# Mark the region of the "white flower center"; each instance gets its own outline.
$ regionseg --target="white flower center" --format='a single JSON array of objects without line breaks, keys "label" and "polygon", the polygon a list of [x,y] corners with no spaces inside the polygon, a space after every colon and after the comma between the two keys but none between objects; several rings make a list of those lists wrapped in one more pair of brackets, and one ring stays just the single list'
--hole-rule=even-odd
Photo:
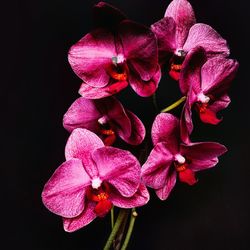
[{"label": "white flower center", "polygon": [[202,103],[208,103],[210,100],[210,98],[202,93],[199,93],[197,96],[197,101],[201,102]]},{"label": "white flower center", "polygon": [[102,182],[102,180],[98,177],[94,177],[92,180],[92,187],[93,189],[97,189],[101,186]]},{"label": "white flower center", "polygon": [[181,48],[179,48],[175,50],[175,55],[176,55],[180,57],[184,57],[186,54],[186,52]]},{"label": "white flower center", "polygon": [[102,125],[105,125],[108,121],[108,120],[107,116],[102,116],[102,117],[98,119],[98,123]]},{"label": "white flower center", "polygon": [[112,61],[114,65],[121,64],[125,62],[125,58],[123,54],[119,54],[116,56],[112,57]]},{"label": "white flower center", "polygon": [[180,164],[184,164],[186,160],[185,159],[181,154],[176,154],[174,157],[176,161]]}]

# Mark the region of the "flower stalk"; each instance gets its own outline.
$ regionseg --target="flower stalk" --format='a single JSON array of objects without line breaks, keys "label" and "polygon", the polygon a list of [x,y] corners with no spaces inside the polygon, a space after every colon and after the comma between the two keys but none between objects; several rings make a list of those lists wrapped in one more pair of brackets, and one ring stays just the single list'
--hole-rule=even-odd
[{"label": "flower stalk", "polygon": [[186,100],[186,96],[184,96],[182,97],[178,100],[169,106],[162,110],[161,109],[161,113],[168,112],[172,110],[177,107]]}]

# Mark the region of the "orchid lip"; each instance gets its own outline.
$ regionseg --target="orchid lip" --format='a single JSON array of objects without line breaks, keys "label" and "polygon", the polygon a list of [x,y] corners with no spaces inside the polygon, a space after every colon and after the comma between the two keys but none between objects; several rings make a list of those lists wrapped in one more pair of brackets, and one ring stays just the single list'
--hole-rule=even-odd
[{"label": "orchid lip", "polygon": [[102,182],[102,180],[98,177],[94,177],[92,180],[92,187],[93,189],[97,189],[101,186]]},{"label": "orchid lip", "polygon": [[199,93],[197,96],[197,101],[203,103],[208,103],[210,100],[210,98],[202,93]]}]

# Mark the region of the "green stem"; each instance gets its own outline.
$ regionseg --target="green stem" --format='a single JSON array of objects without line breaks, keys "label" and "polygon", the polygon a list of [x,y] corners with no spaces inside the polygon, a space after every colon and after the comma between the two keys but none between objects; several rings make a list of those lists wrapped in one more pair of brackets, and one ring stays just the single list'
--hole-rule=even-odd
[{"label": "green stem", "polygon": [[186,96],[184,96],[177,101],[169,106],[162,110],[161,109],[161,113],[170,111],[171,110],[175,108],[180,105],[180,104],[186,100]]},{"label": "green stem", "polygon": [[114,207],[112,207],[111,212],[111,229],[113,229],[114,225]]},{"label": "green stem", "polygon": [[126,237],[125,239],[122,247],[121,250],[126,250],[131,237],[132,232],[134,227],[135,220],[138,215],[135,208],[133,208],[131,214],[129,226]]},{"label": "green stem", "polygon": [[115,223],[112,231],[106,243],[106,245],[105,245],[103,250],[110,250],[113,242],[123,221],[126,216],[126,214],[127,214],[129,210],[125,209],[121,209],[118,215],[117,219]]}]

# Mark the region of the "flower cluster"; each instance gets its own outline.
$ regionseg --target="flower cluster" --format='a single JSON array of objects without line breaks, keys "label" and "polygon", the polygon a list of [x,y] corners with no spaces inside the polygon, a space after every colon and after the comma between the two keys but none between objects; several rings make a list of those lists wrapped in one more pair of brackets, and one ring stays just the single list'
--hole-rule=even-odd
[{"label": "flower cluster", "polygon": [[[197,181],[195,172],[213,167],[218,163],[218,157],[227,151],[226,147],[216,142],[192,142],[190,138],[193,128],[192,111],[197,111],[202,122],[217,125],[222,119],[217,117],[217,112],[227,107],[230,102],[228,90],[238,68],[238,61],[228,58],[230,52],[226,41],[209,25],[196,22],[194,11],[188,0],[173,0],[167,8],[163,18],[149,27],[137,23],[128,19],[121,11],[106,3],[101,2],[94,6],[94,19],[96,28],[71,47],[68,56],[69,62],[76,75],[83,81],[79,90],[80,97],[74,102],[63,117],[63,127],[71,133],[66,145],[65,152],[66,161],[59,166],[46,184],[42,193],[43,203],[50,211],[62,217],[65,231],[72,232],[85,226],[97,217],[103,217],[115,207],[127,209],[145,205],[149,200],[149,193],[146,186],[153,188],[161,200],[167,199],[177,180],[193,186]],[[114,95],[129,85],[141,98],[155,95],[162,74],[167,73],[178,83],[185,102],[179,119],[164,110],[155,117],[151,133],[153,149],[142,163],[129,151],[114,147],[118,139],[136,147],[144,141],[146,130],[141,120],[133,113],[125,108]]]}]

